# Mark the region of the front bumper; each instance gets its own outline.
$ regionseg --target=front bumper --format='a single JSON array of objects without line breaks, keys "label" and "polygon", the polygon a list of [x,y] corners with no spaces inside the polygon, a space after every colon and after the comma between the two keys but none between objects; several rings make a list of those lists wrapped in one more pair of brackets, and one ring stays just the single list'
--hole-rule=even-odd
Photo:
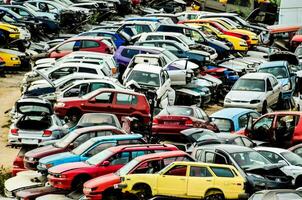
[{"label": "front bumper", "polygon": [[254,104],[250,104],[250,102],[233,102],[229,103],[224,101],[224,107],[227,108],[244,108],[256,110],[256,111],[261,112],[262,110],[262,102]]},{"label": "front bumper", "polygon": [[48,175],[48,180],[50,184],[51,185],[55,188],[66,190],[70,190],[71,189],[72,179],[70,178],[59,178],[52,175]]}]

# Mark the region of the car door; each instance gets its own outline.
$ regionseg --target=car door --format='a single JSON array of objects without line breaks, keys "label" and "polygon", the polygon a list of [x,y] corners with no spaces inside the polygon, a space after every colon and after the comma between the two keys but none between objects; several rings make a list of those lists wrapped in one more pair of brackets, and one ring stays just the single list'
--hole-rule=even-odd
[{"label": "car door", "polygon": [[281,90],[281,86],[278,81],[275,77],[269,77],[269,79],[271,83],[273,88],[274,100],[275,103],[278,102],[280,95]]},{"label": "car door", "polygon": [[108,91],[104,91],[91,98],[81,105],[81,109],[85,112],[100,112],[116,114],[112,108],[114,98],[115,94],[116,93]]},{"label": "car door", "polygon": [[[275,115],[266,115],[261,118],[254,123],[250,129],[248,126],[247,130],[249,133],[248,135],[251,139],[263,141],[271,141],[273,138],[273,130],[275,127],[274,123],[275,119]],[[251,130],[248,130],[249,129]]]},{"label": "car door", "polygon": [[74,51],[75,50],[79,49],[80,45],[80,41],[69,41],[67,42],[66,42],[56,48],[52,51],[50,52],[49,57],[52,58],[60,58]]},{"label": "car door", "polygon": [[164,67],[164,68],[168,73],[171,81],[171,85],[186,85],[187,72],[186,69],[181,69],[182,66],[177,65],[175,62],[173,62]]},{"label": "car door", "polygon": [[169,103],[168,91],[171,85],[171,81],[167,72],[163,70],[160,73],[160,86],[157,92],[158,96],[158,99],[161,99],[161,102],[162,106],[167,106]]},{"label": "car door", "polygon": [[131,115],[136,111],[136,109],[138,101],[137,96],[135,95],[119,92],[118,93],[117,91],[115,100],[113,103],[113,107],[114,113],[118,118],[120,120],[124,117]]},{"label": "car door", "polygon": [[215,181],[213,176],[206,166],[190,166],[188,180],[188,188],[187,195],[200,198],[203,197],[207,190],[207,189],[213,187],[215,184],[214,180]]},{"label": "car door", "polygon": [[266,95],[265,99],[266,98],[265,100],[267,101],[267,105],[270,106],[275,102],[275,96],[272,84],[269,78],[267,78],[266,81],[266,90],[265,97]]},{"label": "car door", "polygon": [[157,181],[157,185],[158,195],[177,196],[183,196],[187,194],[187,179],[188,181],[187,175],[187,171],[188,167],[185,165],[177,164],[172,167],[158,177]]}]

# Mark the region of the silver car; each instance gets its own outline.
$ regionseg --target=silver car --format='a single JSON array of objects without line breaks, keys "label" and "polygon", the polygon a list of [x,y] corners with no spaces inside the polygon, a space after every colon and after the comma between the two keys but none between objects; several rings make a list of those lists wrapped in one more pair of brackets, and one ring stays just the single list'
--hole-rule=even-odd
[{"label": "silver car", "polygon": [[62,123],[59,119],[53,112],[52,106],[50,102],[46,100],[39,98],[31,97],[27,97],[29,98],[24,98],[17,101],[15,106],[16,110],[21,116],[11,125],[8,137],[8,143],[11,145],[37,145],[42,142],[61,138],[63,136],[68,132],[66,128],[64,128]]}]

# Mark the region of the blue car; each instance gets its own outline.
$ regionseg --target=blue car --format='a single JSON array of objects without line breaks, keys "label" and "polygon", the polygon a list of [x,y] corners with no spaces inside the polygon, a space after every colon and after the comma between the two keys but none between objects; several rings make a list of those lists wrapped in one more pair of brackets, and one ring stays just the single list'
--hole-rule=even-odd
[{"label": "blue car", "polygon": [[248,123],[248,119],[251,117],[254,119],[260,118],[258,117],[262,116],[257,112],[251,109],[239,108],[225,108],[213,113],[210,117],[211,121],[216,124],[220,132],[226,132],[230,133],[231,132],[236,132],[246,127]]},{"label": "blue car", "polygon": [[269,73],[275,76],[282,87],[281,94],[281,99],[283,100],[287,100],[291,99],[295,90],[296,84],[296,75],[295,73],[291,73],[289,63],[286,61],[270,61],[272,62],[267,62],[262,64],[259,66],[257,71],[260,72],[265,73]]},{"label": "blue car", "polygon": [[104,136],[92,138],[71,151],[72,152],[65,152],[45,157],[40,159],[37,168],[42,174],[46,174],[49,168],[54,166],[66,163],[78,162],[85,161],[94,155],[110,147],[114,146],[130,144],[141,144],[145,143],[142,135],[138,134],[132,134],[130,135],[120,135]]},{"label": "blue car", "polygon": [[119,34],[114,32],[102,30],[93,30],[95,31],[90,31],[84,32],[78,35],[79,36],[97,36],[110,37],[114,42],[117,48],[118,48],[122,45],[125,44],[126,40],[127,39],[125,39]]}]

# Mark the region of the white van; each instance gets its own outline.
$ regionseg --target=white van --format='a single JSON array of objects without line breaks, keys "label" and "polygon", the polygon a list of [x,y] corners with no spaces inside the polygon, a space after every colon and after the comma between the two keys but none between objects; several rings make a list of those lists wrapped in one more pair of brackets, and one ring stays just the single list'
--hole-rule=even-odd
[{"label": "white van", "polygon": [[281,0],[279,11],[279,25],[302,25],[302,0]]}]

